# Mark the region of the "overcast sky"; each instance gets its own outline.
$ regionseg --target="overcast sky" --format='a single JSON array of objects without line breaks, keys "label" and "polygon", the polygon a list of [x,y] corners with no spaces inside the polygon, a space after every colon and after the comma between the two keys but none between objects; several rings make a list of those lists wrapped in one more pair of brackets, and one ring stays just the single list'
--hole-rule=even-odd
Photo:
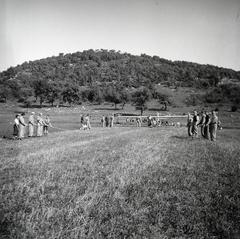
[{"label": "overcast sky", "polygon": [[138,55],[144,53],[151,55],[155,55],[172,60],[183,60],[215,65],[240,70],[240,0],[47,0],[0,0],[0,71],[24,62],[56,55],[60,53],[70,53],[90,49],[113,49]]}]

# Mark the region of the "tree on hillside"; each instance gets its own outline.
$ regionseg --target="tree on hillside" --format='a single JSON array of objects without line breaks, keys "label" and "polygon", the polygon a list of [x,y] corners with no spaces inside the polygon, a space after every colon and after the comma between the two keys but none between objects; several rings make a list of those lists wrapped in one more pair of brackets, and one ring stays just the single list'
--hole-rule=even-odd
[{"label": "tree on hillside", "polygon": [[124,90],[121,90],[120,94],[120,98],[122,105],[122,109],[124,109],[125,104],[131,101],[131,95],[126,89],[122,89]]},{"label": "tree on hillside", "polygon": [[51,82],[50,84],[49,82],[46,92],[46,98],[49,103],[51,103],[52,107],[54,103],[57,99],[59,99],[61,91],[61,89],[59,85],[57,83]]},{"label": "tree on hillside", "polygon": [[92,94],[92,101],[94,101],[98,103],[99,104],[100,104],[104,101],[104,97],[102,89],[99,87],[95,87],[94,89],[93,87]]},{"label": "tree on hillside", "polygon": [[140,107],[141,113],[142,116],[144,110],[147,108],[147,103],[151,98],[152,94],[151,94],[150,90],[144,87],[139,89],[133,94],[133,100],[135,104],[139,107]]},{"label": "tree on hillside", "polygon": [[62,96],[63,102],[68,103],[70,105],[72,105],[72,103],[76,103],[79,102],[80,97],[79,96],[79,89],[76,87],[72,85],[66,85],[64,88],[64,89],[61,94]]},{"label": "tree on hillside", "polygon": [[42,104],[46,98],[47,93],[48,89],[48,83],[46,79],[35,79],[34,81],[33,79],[32,86],[33,84],[34,93],[36,100],[39,98],[40,106],[42,106]]},{"label": "tree on hillside", "polygon": [[121,96],[119,92],[118,93],[117,89],[111,86],[112,87],[108,87],[105,94],[105,99],[106,101],[114,103],[115,107],[115,109],[117,108],[117,104],[121,103]]},{"label": "tree on hillside", "polygon": [[8,89],[9,88],[3,85],[0,85],[0,103],[6,103],[8,98],[10,95],[10,90]]},{"label": "tree on hillside", "polygon": [[169,95],[165,92],[161,90],[158,90],[153,93],[153,98],[158,100],[159,103],[164,105],[164,109],[165,111],[167,110],[167,106],[171,103],[170,96],[171,95]]}]

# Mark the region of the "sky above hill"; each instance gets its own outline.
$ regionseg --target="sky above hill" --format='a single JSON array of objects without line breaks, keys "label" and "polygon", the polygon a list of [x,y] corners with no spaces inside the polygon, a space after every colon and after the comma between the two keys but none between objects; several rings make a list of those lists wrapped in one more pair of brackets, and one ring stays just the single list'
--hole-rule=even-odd
[{"label": "sky above hill", "polygon": [[34,60],[64,53],[70,53],[90,49],[112,49],[139,55],[143,53],[155,55],[172,60],[182,60],[215,65],[240,70],[240,0],[47,0],[0,0],[0,71],[24,62],[25,61]]}]

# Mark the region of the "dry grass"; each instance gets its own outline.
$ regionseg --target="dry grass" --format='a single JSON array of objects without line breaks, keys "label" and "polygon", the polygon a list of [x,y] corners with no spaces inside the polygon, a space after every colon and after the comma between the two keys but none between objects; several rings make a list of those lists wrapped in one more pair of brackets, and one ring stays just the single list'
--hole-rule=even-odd
[{"label": "dry grass", "polygon": [[193,140],[186,137],[186,133],[184,128],[175,129],[171,128],[151,129],[147,128],[124,128],[102,129],[98,128],[91,131],[69,131],[51,134],[46,138],[36,138],[20,142],[12,141],[1,141],[2,150],[0,158],[1,190],[0,198],[1,212],[1,238],[145,238],[238,238],[240,218],[240,170],[239,166],[240,150],[238,149],[240,132],[236,131],[223,131],[219,133],[219,140],[216,144],[199,139]]}]

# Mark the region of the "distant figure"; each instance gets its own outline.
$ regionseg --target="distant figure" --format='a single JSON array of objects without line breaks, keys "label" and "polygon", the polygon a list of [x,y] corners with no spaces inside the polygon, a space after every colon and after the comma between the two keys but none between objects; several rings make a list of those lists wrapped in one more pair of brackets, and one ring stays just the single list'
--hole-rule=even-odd
[{"label": "distant figure", "polygon": [[218,118],[216,112],[217,111],[212,111],[211,119],[210,122],[209,127],[210,137],[211,141],[216,141],[216,136],[218,125]]},{"label": "distant figure", "polygon": [[151,123],[152,127],[156,127],[157,126],[157,122],[155,118],[152,118]]},{"label": "distant figure", "polygon": [[204,138],[209,140],[210,138],[209,126],[211,121],[210,114],[209,112],[206,112],[205,124],[204,129]]},{"label": "distant figure", "polygon": [[24,138],[25,132],[25,128],[26,126],[24,117],[25,113],[22,113],[19,117],[19,138],[20,140]]},{"label": "distant figure", "polygon": [[149,115],[147,119],[148,121],[148,127],[152,127],[152,117],[150,116]]},{"label": "distant figure", "polygon": [[188,135],[188,136],[192,136],[192,126],[193,118],[191,114],[189,112],[188,114],[187,121]]},{"label": "distant figure", "polygon": [[43,129],[44,121],[43,123],[42,113],[38,113],[40,114],[37,116],[37,136],[39,137],[43,136]]},{"label": "distant figure", "polygon": [[113,127],[114,123],[114,115],[112,115],[108,118],[110,119],[109,126],[109,127]]},{"label": "distant figure", "polygon": [[103,115],[101,119],[101,123],[102,127],[105,127],[105,116]]},{"label": "distant figure", "polygon": [[141,127],[141,122],[142,124],[141,120],[141,117],[138,116],[136,119],[137,127]]},{"label": "distant figure", "polygon": [[86,117],[85,117],[87,129],[91,130],[89,129],[91,129],[90,118],[90,117],[88,113]]},{"label": "distant figure", "polygon": [[218,120],[218,125],[217,129],[220,130],[222,130],[222,128],[223,130],[222,125],[220,120]]},{"label": "distant figure", "polygon": [[206,117],[206,113],[202,112],[201,120],[200,121],[198,125],[200,128],[201,126],[201,134],[203,138],[204,136],[204,132]]},{"label": "distant figure", "polygon": [[34,124],[35,126],[34,118],[34,114],[36,113],[32,112],[29,117],[28,124],[29,132],[28,137],[33,137],[34,133]]},{"label": "distant figure", "polygon": [[181,127],[181,123],[180,122],[176,122],[175,126],[177,127]]},{"label": "distant figure", "polygon": [[198,129],[199,117],[196,110],[195,112],[194,110],[192,125],[192,137],[196,137],[197,139],[198,135]]},{"label": "distant figure", "polygon": [[106,127],[109,127],[109,117],[107,115],[105,118],[105,123]]},{"label": "distant figure", "polygon": [[84,115],[81,115],[80,120],[80,129],[83,129],[84,121]]},{"label": "distant figure", "polygon": [[49,115],[47,115],[44,120],[43,123],[43,133],[44,135],[48,135],[48,130],[49,126],[51,126],[50,118]]},{"label": "distant figure", "polygon": [[83,115],[81,118],[81,128],[80,129],[86,130],[87,128],[87,120],[86,116]]},{"label": "distant figure", "polygon": [[15,117],[14,121],[13,130],[13,137],[14,139],[18,139],[19,133],[19,116],[21,115],[17,114]]}]

